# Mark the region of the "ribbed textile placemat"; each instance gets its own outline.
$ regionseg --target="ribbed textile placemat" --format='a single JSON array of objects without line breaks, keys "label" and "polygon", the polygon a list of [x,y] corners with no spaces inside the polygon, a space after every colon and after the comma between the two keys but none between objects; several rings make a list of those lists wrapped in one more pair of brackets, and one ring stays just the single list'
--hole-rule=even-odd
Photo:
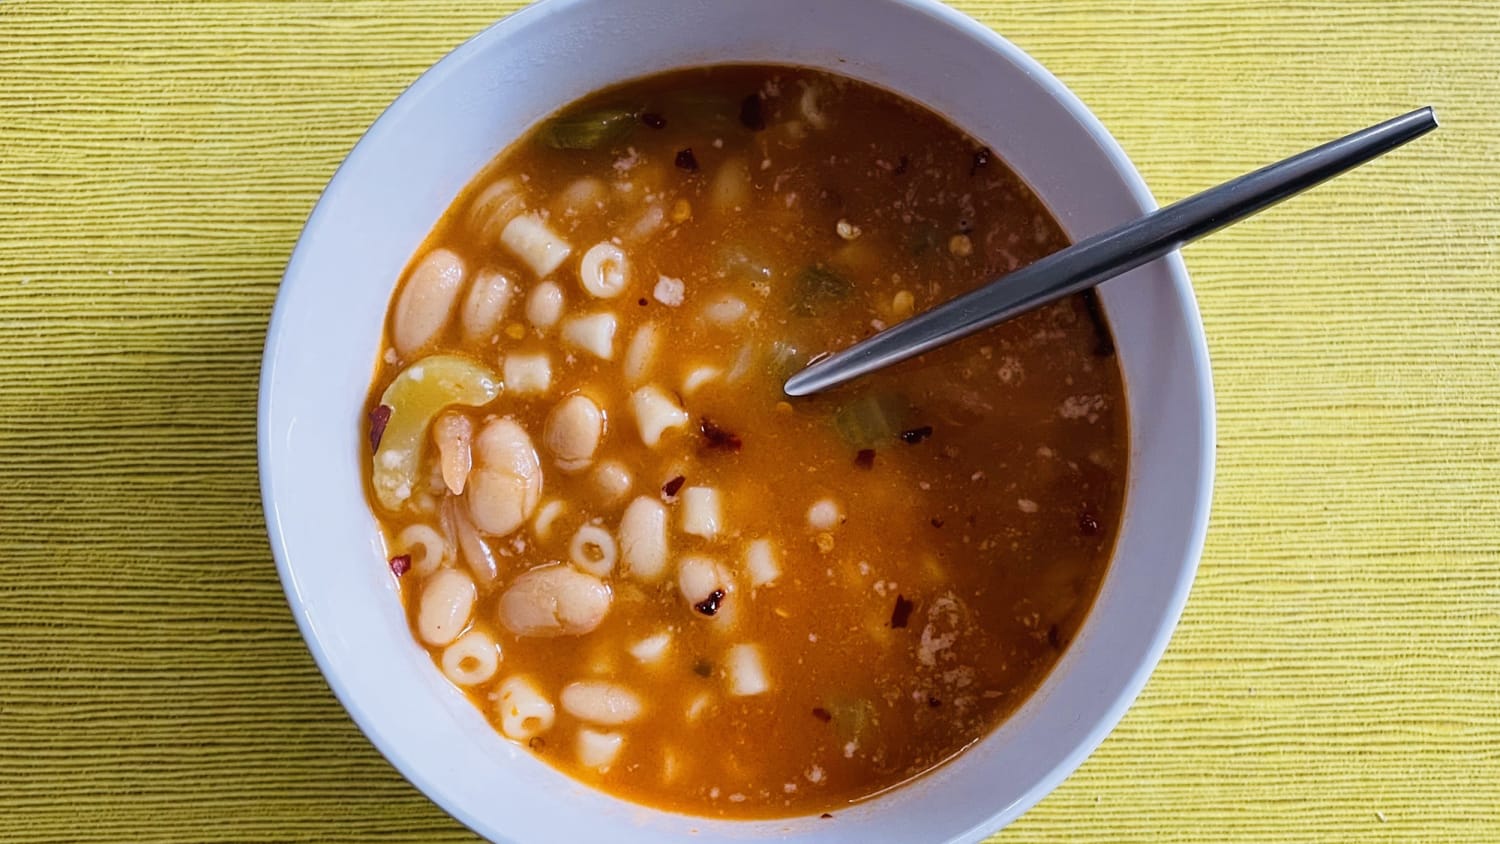
[{"label": "ribbed textile placemat", "polygon": [[[1500,8],[1492,2],[970,0],[959,5],[1036,55],[1097,111],[1164,201],[1416,105],[1434,104],[1445,126],[1432,137],[1186,252],[1209,332],[1219,403],[1219,476],[1208,549],[1182,624],[1161,666],[1121,726],[1067,783],[999,837],[1003,841],[1500,841]],[[341,2],[83,0],[0,0],[0,841],[460,841],[472,838],[384,763],[335,702],[299,638],[273,571],[258,500],[254,444],[256,379],[264,332],[282,268],[319,190],[366,126],[425,66],[518,4],[467,0],[345,0]]]}]

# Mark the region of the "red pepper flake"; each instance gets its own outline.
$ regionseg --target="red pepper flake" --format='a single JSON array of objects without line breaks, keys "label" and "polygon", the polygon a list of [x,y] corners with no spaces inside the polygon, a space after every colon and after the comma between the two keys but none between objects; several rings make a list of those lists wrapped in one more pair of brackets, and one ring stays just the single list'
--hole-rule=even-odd
[{"label": "red pepper flake", "polygon": [[1097,517],[1090,509],[1084,509],[1079,516],[1079,527],[1082,534],[1086,536],[1097,536],[1101,531],[1101,526]]},{"label": "red pepper flake", "polygon": [[906,628],[911,614],[914,608],[914,603],[906,598],[902,595],[898,594],[892,614],[890,622],[890,626],[895,629]]},{"label": "red pepper flake", "polygon": [[930,696],[927,699],[927,705],[931,708],[937,708],[942,705],[942,701],[936,697]]},{"label": "red pepper flake", "polygon": [[832,716],[829,711],[822,707],[814,707],[811,711],[813,716],[820,721],[826,723],[832,721]]},{"label": "red pepper flake", "polygon": [[857,452],[854,462],[857,467],[868,470],[873,468],[876,456],[876,452],[872,449],[862,449]]},{"label": "red pepper flake", "polygon": [[757,93],[748,96],[741,102],[740,121],[745,127],[754,131],[759,131],[765,129],[766,125],[763,112],[761,96]]},{"label": "red pepper flake", "polygon": [[1055,650],[1061,650],[1062,642],[1059,627],[1055,624],[1051,624],[1047,631],[1047,640],[1050,647]]},{"label": "red pepper flake", "polygon": [[820,819],[832,819],[834,816],[831,814],[826,812],[820,815]]},{"label": "red pepper flake", "polygon": [[640,116],[642,123],[652,129],[662,129],[666,127],[667,123],[663,116],[654,112],[643,112]]},{"label": "red pepper flake", "polygon": [[392,572],[398,578],[404,575],[411,567],[411,557],[408,553],[390,558],[389,563]]},{"label": "red pepper flake", "polygon": [[705,449],[715,449],[733,452],[739,452],[743,444],[739,436],[721,427],[705,416],[700,418],[700,431],[705,440]]},{"label": "red pepper flake", "polygon": [[392,407],[384,405],[380,405],[369,412],[368,417],[370,425],[369,437],[372,453],[377,452],[384,433],[392,413]]},{"label": "red pepper flake", "polygon": [[709,678],[712,674],[713,666],[707,659],[699,659],[694,663],[692,671],[701,678]]},{"label": "red pepper flake", "polygon": [[540,754],[544,750],[546,743],[545,739],[541,736],[535,736],[528,740],[528,747],[535,752]]},{"label": "red pepper flake", "polygon": [[894,175],[900,176],[905,174],[909,168],[910,160],[908,155],[902,154],[899,158],[894,170],[892,171]]},{"label": "red pepper flake", "polygon": [[905,431],[900,434],[900,438],[908,444],[914,445],[922,442],[930,437],[934,431],[931,425],[925,425]]},{"label": "red pepper flake", "polygon": [[684,476],[679,475],[673,478],[664,484],[662,488],[664,495],[670,498],[676,496],[686,481]]},{"label": "red pepper flake", "polygon": [[638,298],[638,305],[643,307],[648,306],[649,302],[645,297]]},{"label": "red pepper flake", "polygon": [[677,152],[674,162],[677,168],[690,172],[698,172],[699,165],[691,148],[685,148]]},{"label": "red pepper flake", "polygon": [[707,616],[714,616],[718,611],[722,602],[725,597],[725,592],[721,589],[714,589],[706,599],[693,605],[695,610]]},{"label": "red pepper flake", "polygon": [[930,519],[930,524],[935,528],[941,528],[945,523],[943,519],[935,517]]},{"label": "red pepper flake", "polygon": [[973,176],[979,169],[988,165],[992,159],[993,153],[988,147],[981,147],[973,153],[970,172],[970,176]]}]

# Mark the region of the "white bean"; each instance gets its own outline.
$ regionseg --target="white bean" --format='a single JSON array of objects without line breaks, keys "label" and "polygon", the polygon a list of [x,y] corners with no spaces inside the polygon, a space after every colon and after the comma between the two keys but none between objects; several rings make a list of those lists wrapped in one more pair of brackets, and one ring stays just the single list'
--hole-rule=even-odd
[{"label": "white bean", "polygon": [[631,241],[642,241],[660,231],[666,220],[666,213],[664,207],[658,202],[648,207],[628,230],[626,237]]},{"label": "white bean", "polygon": [[717,489],[709,487],[695,487],[682,490],[681,529],[687,533],[711,540],[716,539],[722,529],[723,521],[721,499]]},{"label": "white bean", "polygon": [[395,543],[399,553],[413,556],[412,571],[420,577],[425,577],[438,569],[452,564],[454,550],[441,533],[429,525],[417,523],[409,525],[398,534]]},{"label": "white bean", "polygon": [[553,282],[545,281],[533,287],[526,300],[525,307],[526,319],[543,334],[560,320],[564,306],[564,296],[561,288]]},{"label": "white bean", "polygon": [[624,739],[621,734],[613,732],[602,732],[587,728],[580,728],[577,734],[577,750],[578,760],[581,765],[602,772],[606,772],[618,756],[622,748]]},{"label": "white bean", "polygon": [[721,214],[727,214],[742,211],[749,199],[751,187],[749,173],[744,158],[731,158],[723,163],[715,174],[709,188],[709,201],[712,209]]},{"label": "white bean", "polygon": [[615,540],[608,531],[597,525],[585,524],[576,531],[570,543],[569,556],[574,565],[586,572],[600,578],[606,577],[613,571],[617,558],[617,549]]},{"label": "white bean", "polygon": [[555,707],[531,679],[525,676],[511,676],[502,681],[498,687],[497,710],[500,718],[502,732],[510,738],[520,741],[525,741],[550,729],[555,721]]},{"label": "white bean", "polygon": [[682,391],[683,396],[689,396],[708,383],[720,378],[724,372],[720,368],[709,366],[698,366],[689,371],[683,380]]},{"label": "white bean", "polygon": [[695,555],[683,557],[679,564],[678,581],[680,593],[697,614],[713,617],[721,615],[728,609],[729,601],[735,590],[730,574],[724,566],[713,559]]},{"label": "white bean", "polygon": [[602,312],[588,314],[568,319],[562,325],[561,334],[562,340],[567,344],[588,352],[603,360],[612,360],[614,352],[614,338],[617,327],[617,320],[613,313]]},{"label": "white bean", "polygon": [[442,569],[424,581],[418,604],[417,629],[422,640],[433,645],[445,645],[457,638],[469,622],[477,596],[474,584],[467,575],[455,569]]},{"label": "white bean", "polygon": [[839,525],[843,519],[842,511],[838,503],[832,499],[826,498],[817,501],[809,508],[807,517],[809,526],[814,530],[823,531],[831,530]]},{"label": "white bean", "polygon": [[612,598],[610,588],[597,578],[566,565],[554,564],[529,571],[518,577],[500,597],[498,608],[499,621],[512,633],[519,636],[550,637],[588,633],[597,628],[607,615]]},{"label": "white bean", "polygon": [[647,637],[630,646],[628,651],[633,658],[642,663],[649,664],[658,663],[664,656],[671,643],[672,638],[670,633],[660,632]]},{"label": "white bean", "polygon": [[711,322],[721,325],[731,325],[743,319],[748,312],[748,306],[742,299],[729,295],[725,295],[708,304],[704,309],[704,316]]},{"label": "white bean", "polygon": [[576,179],[560,192],[553,204],[553,210],[571,216],[577,216],[593,211],[599,210],[607,195],[607,188],[603,182],[593,176]]},{"label": "white bean", "polygon": [[502,230],[500,239],[503,246],[530,268],[539,279],[548,277],[564,262],[572,250],[571,245],[550,228],[539,214],[525,213],[512,218]]},{"label": "white bean", "polygon": [[668,747],[662,751],[661,781],[666,784],[672,784],[680,778],[687,766],[682,760],[684,755],[675,748]]},{"label": "white bean", "polygon": [[616,504],[628,494],[633,484],[633,478],[628,468],[618,460],[606,460],[596,465],[591,476],[595,488],[605,504]]},{"label": "white bean", "polygon": [[493,269],[485,269],[480,272],[471,284],[462,306],[460,314],[460,324],[465,343],[475,344],[486,342],[495,334],[508,309],[516,290],[515,284],[503,274]]},{"label": "white bean", "polygon": [[819,88],[813,84],[806,84],[799,100],[799,109],[804,119],[816,129],[824,129],[827,124],[827,118],[819,103]]},{"label": "white bean", "polygon": [[509,535],[522,525],[535,510],[542,492],[543,478],[540,462],[529,435],[511,418],[503,418],[487,423],[475,440],[476,466],[470,477],[466,497],[474,524],[484,533],[500,536]]},{"label": "white bean", "polygon": [[393,343],[398,354],[404,358],[410,358],[434,343],[451,318],[466,274],[466,266],[458,255],[446,249],[434,249],[423,257],[411,271],[394,310],[392,324]]},{"label": "white bean", "polygon": [[567,510],[567,504],[561,500],[553,499],[542,504],[537,511],[533,520],[532,530],[535,537],[539,540],[544,541],[550,538],[553,526],[557,518]]},{"label": "white bean", "polygon": [[633,721],[643,713],[644,706],[640,698],[630,690],[617,684],[601,681],[578,681],[569,684],[562,689],[559,699],[563,710],[582,720],[605,726],[618,726]]},{"label": "white bean", "polygon": [[651,497],[641,496],[633,500],[627,507],[621,519],[619,530],[621,557],[626,572],[638,579],[650,582],[660,579],[665,570],[668,556],[667,535],[667,510],[661,502]]},{"label": "white bean", "polygon": [[637,329],[627,348],[623,364],[623,372],[627,384],[633,386],[642,382],[650,372],[654,364],[660,341],[660,330],[655,323],[646,323]]},{"label": "white bean", "polygon": [[759,647],[751,644],[740,644],[729,649],[725,661],[726,671],[730,687],[730,694],[736,696],[752,696],[766,693],[770,688],[770,683]]},{"label": "white bean", "polygon": [[502,366],[502,375],[506,391],[515,395],[541,395],[549,391],[551,383],[551,368],[549,356],[544,351],[534,353],[512,353],[505,356]]},{"label": "white bean", "polygon": [[471,229],[479,234],[487,245],[498,243],[501,233],[508,222],[524,210],[524,200],[521,194],[520,185],[516,179],[508,177],[497,180],[478,194],[470,207],[469,222]]},{"label": "white bean", "polygon": [[543,443],[553,455],[559,468],[568,473],[581,471],[591,465],[604,431],[604,414],[593,400],[581,394],[575,394],[562,400],[548,415],[543,432]]},{"label": "white bean", "polygon": [[707,692],[702,692],[694,698],[685,710],[685,720],[690,723],[695,722],[713,705],[713,697]]},{"label": "white bean", "polygon": [[471,630],[446,647],[440,659],[441,668],[450,681],[461,686],[475,686],[489,681],[497,671],[501,655],[500,647],[490,635],[480,630]]},{"label": "white bean", "polygon": [[766,539],[758,539],[748,544],[745,555],[745,570],[748,574],[751,585],[756,587],[770,584],[780,576],[781,570],[776,558],[776,554],[771,542]]},{"label": "white bean", "polygon": [[649,385],[635,390],[631,395],[629,401],[643,443],[652,448],[659,444],[665,431],[671,428],[685,427],[689,420],[689,415],[674,399],[659,387]]},{"label": "white bean", "polygon": [[730,383],[734,383],[738,381],[748,372],[755,357],[755,350],[752,344],[747,343],[742,346],[737,354],[733,365],[725,376],[725,380]]},{"label": "white bean", "polygon": [[447,497],[444,504],[445,518],[450,519],[460,553],[479,585],[487,587],[499,577],[499,562],[493,550],[477,529],[460,499]]},{"label": "white bean", "polygon": [[590,248],[580,260],[579,269],[580,282],[585,291],[598,298],[613,298],[623,293],[629,282],[629,268],[625,254],[617,245],[604,241]]},{"label": "white bean", "polygon": [[443,481],[448,490],[457,496],[463,493],[472,465],[473,422],[469,417],[459,412],[450,410],[442,413],[432,424],[432,437],[439,453],[439,464]]}]

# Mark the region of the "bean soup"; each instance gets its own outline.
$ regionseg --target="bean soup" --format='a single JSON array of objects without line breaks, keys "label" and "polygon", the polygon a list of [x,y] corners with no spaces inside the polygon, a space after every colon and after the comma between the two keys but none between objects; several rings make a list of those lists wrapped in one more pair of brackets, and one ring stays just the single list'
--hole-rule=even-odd
[{"label": "bean soup", "polygon": [[815,398],[788,400],[780,385],[804,364],[1067,245],[1066,237],[1038,199],[986,146],[925,108],[862,82],[797,67],[724,66],[675,72],[625,84],[571,105],[508,148],[463,192],[407,267],[393,299],[368,403],[369,491],[414,637],[502,734],[568,775],[635,802],[705,816],[749,818],[830,812],[921,774],[985,736],[1037,688],[1079,629],[1105,574],[1122,509],[1128,444],[1122,380],[1104,314],[1092,294],[1071,298]]}]

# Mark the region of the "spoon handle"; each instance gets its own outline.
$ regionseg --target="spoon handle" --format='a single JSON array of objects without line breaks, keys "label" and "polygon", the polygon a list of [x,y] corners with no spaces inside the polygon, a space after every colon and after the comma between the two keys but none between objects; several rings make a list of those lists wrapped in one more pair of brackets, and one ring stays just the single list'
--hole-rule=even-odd
[{"label": "spoon handle", "polygon": [[1438,126],[1431,107],[1424,107],[1246,174],[1110,230],[1088,238],[879,333],[811,365],[791,377],[783,387],[788,396],[809,395],[914,356],[1092,286],[1144,264],[1415,139]]}]

